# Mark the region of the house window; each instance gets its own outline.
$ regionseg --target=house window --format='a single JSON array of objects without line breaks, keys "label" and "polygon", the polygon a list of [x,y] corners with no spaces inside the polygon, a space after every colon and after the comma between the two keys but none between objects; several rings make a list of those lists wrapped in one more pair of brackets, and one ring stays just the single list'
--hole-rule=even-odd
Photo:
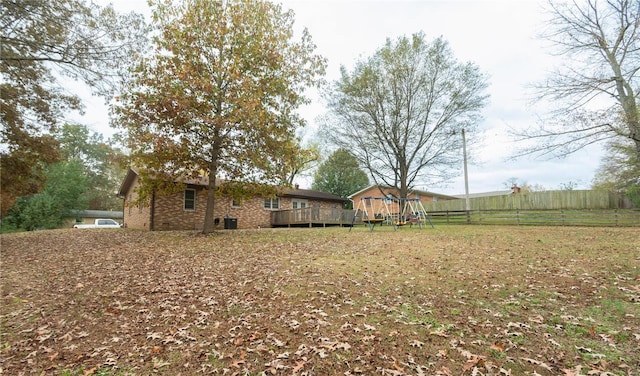
[{"label": "house window", "polygon": [[233,199],[231,205],[233,207],[237,208],[241,207],[242,202],[241,201],[240,199]]},{"label": "house window", "polygon": [[279,198],[268,198],[264,200],[264,208],[267,209],[271,210],[275,210],[279,209]]},{"label": "house window", "polygon": [[195,210],[196,192],[194,189],[186,189],[184,192],[184,210],[193,211]]},{"label": "house window", "polygon": [[306,208],[308,205],[308,201],[306,200],[293,200],[292,203],[292,208],[295,209],[302,208]]}]

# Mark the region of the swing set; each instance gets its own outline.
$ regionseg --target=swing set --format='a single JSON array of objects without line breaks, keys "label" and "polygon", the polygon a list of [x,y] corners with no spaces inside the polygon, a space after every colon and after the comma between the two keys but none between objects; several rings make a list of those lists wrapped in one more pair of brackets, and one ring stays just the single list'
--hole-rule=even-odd
[{"label": "swing set", "polygon": [[381,226],[385,224],[393,226],[394,231],[403,226],[408,225],[411,227],[415,224],[420,228],[428,222],[433,229],[434,227],[421,201],[416,198],[397,198],[363,197],[357,205],[355,211],[350,230],[354,225],[357,218],[361,218],[362,222],[367,225],[372,232],[377,223]]}]

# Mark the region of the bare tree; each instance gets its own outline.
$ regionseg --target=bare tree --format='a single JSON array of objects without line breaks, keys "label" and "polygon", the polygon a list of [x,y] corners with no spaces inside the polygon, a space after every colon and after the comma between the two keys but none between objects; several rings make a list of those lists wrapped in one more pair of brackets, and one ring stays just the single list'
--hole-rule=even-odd
[{"label": "bare tree", "polygon": [[522,150],[520,154],[540,154],[550,156],[565,156],[594,143],[613,138],[626,138],[633,141],[636,151],[640,156],[640,124],[638,112],[638,104],[640,60],[640,2],[636,0],[593,0],[581,1],[575,0],[571,2],[549,1],[550,20],[543,36],[557,48],[555,52],[567,62],[551,73],[547,80],[536,85],[537,100],[549,100],[558,107],[551,113],[551,118],[540,121],[537,127],[513,132],[519,140],[533,140],[537,143]]},{"label": "bare tree", "polygon": [[322,131],[332,144],[348,150],[371,175],[375,183],[397,188],[401,198],[406,198],[409,191],[417,182],[430,183],[446,180],[456,170],[451,166],[460,166],[462,162],[462,142],[460,131],[464,129],[469,134],[475,134],[480,117],[480,112],[487,102],[487,96],[484,92],[487,86],[487,79],[475,64],[458,62],[446,42],[439,38],[428,44],[421,32],[409,37],[401,37],[395,42],[390,40],[370,58],[357,62],[353,71],[349,72],[343,67],[341,77],[327,96],[332,117],[328,118]]}]

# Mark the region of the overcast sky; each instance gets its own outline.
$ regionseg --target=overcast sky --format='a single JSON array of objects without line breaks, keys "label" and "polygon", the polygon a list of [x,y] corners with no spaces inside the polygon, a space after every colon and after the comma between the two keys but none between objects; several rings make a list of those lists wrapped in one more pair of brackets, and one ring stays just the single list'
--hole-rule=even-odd
[{"label": "overcast sky", "polygon": [[[293,0],[282,2],[284,8],[293,9],[296,15],[296,28],[307,27],[317,47],[317,52],[328,59],[327,80],[332,81],[338,78],[341,64],[350,70],[357,58],[369,56],[384,44],[386,39],[423,31],[429,41],[440,36],[449,42],[457,60],[474,62],[481,70],[489,75],[490,103],[483,112],[484,120],[480,126],[485,133],[481,147],[473,151],[477,163],[469,165],[469,188],[471,193],[485,192],[506,189],[505,183],[511,178],[550,189],[559,189],[562,184],[577,183],[577,189],[588,189],[602,154],[598,146],[561,160],[537,160],[530,157],[513,161],[508,159],[514,146],[507,135],[507,128],[521,128],[533,126],[546,109],[541,104],[531,105],[528,99],[534,94],[526,87],[530,83],[541,80],[553,66],[554,60],[548,55],[544,42],[536,37],[544,23],[543,1],[508,0],[496,1],[365,1],[333,0]],[[89,102],[86,116],[81,120],[93,129],[109,136],[114,131],[108,127],[107,113],[99,98]],[[446,194],[464,194],[463,169],[460,165],[460,176],[445,186],[422,185],[415,188]],[[98,0],[99,4],[113,3],[115,8],[122,11],[135,11],[149,15],[146,0]],[[326,110],[320,100],[315,100],[313,105],[303,108],[302,113],[310,125],[307,134],[312,134],[316,126],[316,118]],[[310,182],[301,181],[303,187]]]}]

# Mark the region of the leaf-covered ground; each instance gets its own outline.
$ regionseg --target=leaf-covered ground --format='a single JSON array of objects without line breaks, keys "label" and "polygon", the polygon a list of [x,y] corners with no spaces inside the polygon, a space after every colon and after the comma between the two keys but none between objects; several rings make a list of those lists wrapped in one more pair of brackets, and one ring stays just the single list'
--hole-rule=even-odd
[{"label": "leaf-covered ground", "polygon": [[191,232],[145,232],[129,230],[63,230],[1,235],[0,374],[93,375],[191,375],[206,374],[233,375],[637,375],[640,368],[640,229],[634,228],[487,227],[441,226],[435,229],[381,228],[370,233],[364,228],[238,230],[207,236]]}]

